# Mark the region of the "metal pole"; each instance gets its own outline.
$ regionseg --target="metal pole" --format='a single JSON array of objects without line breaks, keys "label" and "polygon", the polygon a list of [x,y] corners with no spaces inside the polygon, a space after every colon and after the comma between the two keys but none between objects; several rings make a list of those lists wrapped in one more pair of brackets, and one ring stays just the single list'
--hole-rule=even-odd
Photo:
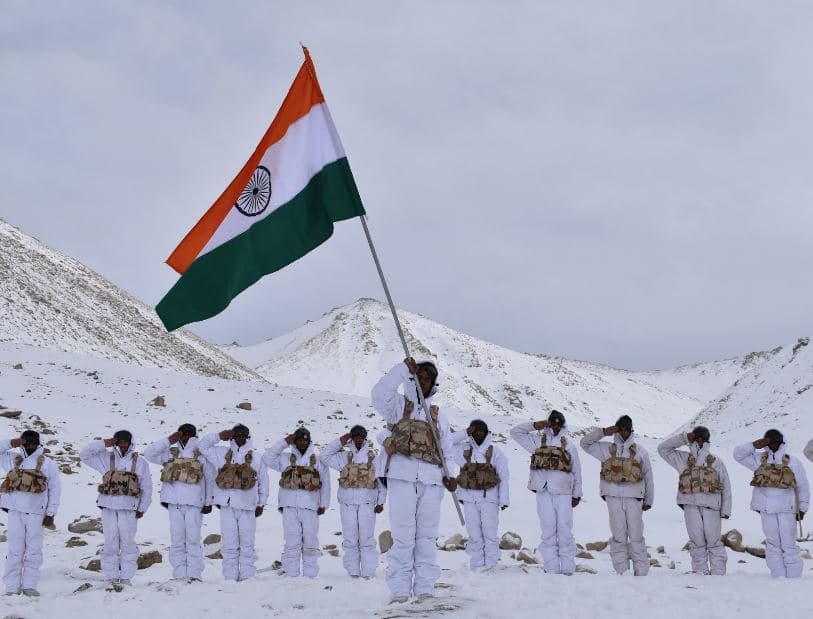
[{"label": "metal pole", "polygon": [[[411,357],[399,318],[389,290],[366,220],[365,216],[361,214],[360,218],[365,235],[387,299],[406,358]],[[420,407],[424,411],[440,454],[443,477],[450,478],[443,453],[438,429],[436,423],[433,419],[427,406],[417,376],[412,374]],[[461,524],[465,526],[465,520],[455,491],[451,493]]]}]

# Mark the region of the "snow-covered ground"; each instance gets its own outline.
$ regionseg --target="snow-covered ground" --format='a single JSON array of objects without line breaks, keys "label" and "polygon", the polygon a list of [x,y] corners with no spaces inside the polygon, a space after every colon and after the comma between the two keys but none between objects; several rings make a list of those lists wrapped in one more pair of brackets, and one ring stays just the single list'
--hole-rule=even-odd
[{"label": "snow-covered ground", "polygon": [[[3,616],[60,617],[227,616],[402,617],[439,615],[483,617],[530,616],[552,613],[567,617],[618,617],[631,615],[654,618],[693,614],[705,617],[760,617],[775,611],[794,618],[813,611],[813,594],[806,582],[781,582],[770,579],[763,561],[748,554],[729,553],[729,574],[723,578],[688,576],[689,556],[681,549],[687,540],[680,510],[673,504],[677,474],[657,457],[654,447],[665,430],[641,441],[652,453],[656,483],[656,504],[646,516],[646,535],[652,557],[660,562],[645,579],[613,575],[607,551],[593,552],[594,558],[577,560],[598,573],[579,573],[571,577],[544,575],[539,567],[519,564],[504,550],[500,568],[489,574],[469,574],[465,552],[439,552],[443,571],[433,603],[387,606],[387,589],[382,577],[370,582],[349,580],[341,566],[341,559],[324,554],[318,579],[285,579],[270,567],[280,556],[282,544],[281,519],[274,507],[275,495],[258,524],[257,543],[259,575],[252,582],[224,583],[218,560],[208,560],[203,583],[191,585],[166,584],[169,579],[167,518],[157,499],[138,527],[140,548],[161,550],[164,562],[137,573],[133,586],[120,593],[106,592],[100,574],[78,568],[96,553],[103,537],[98,533],[81,535],[90,545],[66,549],[67,524],[82,514],[99,515],[94,503],[97,477],[82,466],[63,478],[63,502],[54,532],[47,532],[41,599],[0,598]],[[138,446],[170,433],[182,422],[192,421],[204,432],[226,428],[239,420],[250,426],[258,448],[264,448],[303,422],[311,428],[315,440],[320,446],[359,422],[374,430],[381,426],[366,397],[207,377],[138,366],[5,342],[0,345],[0,406],[24,411],[19,420],[0,419],[0,436],[15,436],[38,417],[49,431],[42,439],[58,441],[50,447],[55,454],[70,444],[70,452],[56,456],[69,465],[73,453],[94,436],[107,436],[122,427],[133,430]],[[502,514],[501,530],[518,532],[527,548],[538,545],[538,527],[533,496],[527,489],[527,455],[510,441],[502,443],[511,464],[512,506]],[[606,514],[598,490],[598,464],[584,454],[585,500],[576,510],[575,534],[579,544],[609,538]],[[742,530],[746,543],[758,547],[762,539],[757,516],[748,510],[748,472],[731,460],[731,441],[724,435],[714,447],[729,467],[734,486],[734,514],[726,526]],[[503,441],[513,423],[539,416],[542,410],[527,408],[514,415],[477,413],[489,423],[498,441]],[[321,520],[321,544],[342,544],[336,502]],[[799,453],[813,428],[800,420],[786,426],[791,451]],[[462,531],[450,500],[443,504],[441,539]],[[462,427],[473,415],[451,408],[452,424]],[[204,534],[219,532],[217,514],[204,518]],[[165,408],[148,404],[157,394],[165,396]],[[388,528],[387,511],[378,520],[378,531]],[[688,422],[695,413],[688,410],[673,425]],[[237,402],[251,401],[252,411],[236,409]],[[713,418],[703,418],[715,433],[719,429]],[[763,423],[755,423],[747,432],[761,433]],[[813,561],[806,561],[805,578],[810,577]],[[93,584],[89,590],[73,593],[85,582]],[[399,360],[395,354],[382,361],[389,365]],[[5,529],[5,516],[0,512],[0,530]],[[378,576],[383,576],[385,561],[383,556]]]}]

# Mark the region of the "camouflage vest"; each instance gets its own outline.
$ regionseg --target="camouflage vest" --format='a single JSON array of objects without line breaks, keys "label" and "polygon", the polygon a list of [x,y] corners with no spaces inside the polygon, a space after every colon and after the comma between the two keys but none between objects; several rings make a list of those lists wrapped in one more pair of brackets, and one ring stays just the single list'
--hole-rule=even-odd
[{"label": "camouflage vest", "polygon": [[251,449],[247,452],[243,463],[237,464],[232,462],[233,457],[233,453],[230,448],[225,455],[225,463],[218,471],[215,481],[216,485],[221,489],[226,490],[245,490],[252,489],[257,483],[257,472],[251,465],[253,458],[253,453]]},{"label": "camouflage vest", "polygon": [[696,460],[694,456],[690,454],[687,461],[687,468],[680,473],[679,479],[678,492],[682,494],[707,493],[717,494],[722,492],[722,484],[718,473],[712,466],[715,460],[714,456],[710,454],[706,455],[705,465],[701,466],[696,466]]},{"label": "camouflage vest", "polygon": [[457,479],[459,485],[464,488],[472,490],[483,490],[484,497],[487,490],[496,486],[500,483],[500,479],[495,468],[491,463],[493,452],[493,445],[489,445],[485,453],[486,463],[471,463],[472,449],[464,450],[464,457],[466,462],[461,468],[460,474]]},{"label": "camouflage vest", "polygon": [[353,453],[348,451],[348,458],[346,466],[340,471],[339,480],[339,484],[341,488],[352,488],[375,489],[377,486],[374,463],[376,455],[372,448],[368,448],[368,457],[366,463],[355,463],[353,460]]},{"label": "camouflage vest", "polygon": [[561,446],[547,446],[547,435],[543,433],[541,446],[531,455],[530,467],[533,471],[538,469],[559,471],[568,473],[572,472],[572,467],[571,456],[566,447],[566,439],[563,435],[560,440]]},{"label": "camouflage vest", "polygon": [[296,465],[297,458],[295,454],[291,452],[290,459],[290,466],[285,469],[282,473],[279,482],[279,486],[285,489],[315,491],[320,489],[322,485],[320,474],[316,468],[316,455],[312,453],[310,459],[309,466],[304,466]]},{"label": "camouflage vest", "polygon": [[131,471],[115,470],[115,455],[111,450],[109,469],[103,476],[102,482],[98,487],[98,492],[103,495],[139,497],[141,493],[139,480],[136,471],[138,460],[138,454],[133,451],[131,459]]},{"label": "camouflage vest", "polygon": [[197,447],[194,451],[194,457],[190,458],[179,458],[180,450],[175,446],[170,448],[171,457],[163,466],[160,478],[161,482],[178,482],[190,484],[198,484],[203,478],[203,468],[199,459],[200,453]]},{"label": "camouflage vest", "polygon": [[37,458],[35,468],[33,469],[21,469],[20,467],[23,461],[23,457],[19,455],[15,456],[14,468],[10,470],[0,486],[0,493],[22,492],[26,492],[38,494],[45,492],[47,485],[47,481],[44,475],[41,471],[42,464],[44,463],[44,455],[40,454]]},{"label": "camouflage vest", "polygon": [[[410,418],[414,408],[414,403],[406,398],[405,402],[403,418],[392,427],[392,435],[385,440],[384,446],[388,455],[387,466],[388,471],[390,457],[395,453],[408,457],[413,457],[432,464],[441,465],[440,454],[435,442],[431,426],[427,421],[414,420]],[[437,413],[438,408],[434,405],[429,408],[431,413]]]},{"label": "camouflage vest", "polygon": [[610,457],[603,462],[601,467],[600,478],[605,481],[615,483],[634,483],[641,482],[643,478],[640,461],[635,459],[636,452],[636,448],[635,444],[631,445],[629,451],[631,456],[627,457],[621,457],[617,456],[617,445],[613,442],[609,447],[610,453]]},{"label": "camouflage vest", "polygon": [[795,475],[789,466],[790,458],[787,454],[783,455],[781,464],[767,463],[768,453],[763,453],[760,465],[754,472],[750,485],[755,487],[770,488],[788,489],[796,487]]}]

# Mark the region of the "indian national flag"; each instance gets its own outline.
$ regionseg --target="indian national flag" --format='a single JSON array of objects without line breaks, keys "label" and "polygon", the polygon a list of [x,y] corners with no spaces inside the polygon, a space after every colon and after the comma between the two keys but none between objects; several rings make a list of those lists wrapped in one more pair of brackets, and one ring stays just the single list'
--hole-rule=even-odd
[{"label": "indian national flag", "polygon": [[266,274],[277,271],[308,253],[333,235],[333,223],[365,214],[346,156],[317,80],[313,63],[305,48],[305,60],[275,118],[252,155],[231,183],[165,261],[182,276],[155,308],[168,331],[216,315],[228,306],[231,300]]}]

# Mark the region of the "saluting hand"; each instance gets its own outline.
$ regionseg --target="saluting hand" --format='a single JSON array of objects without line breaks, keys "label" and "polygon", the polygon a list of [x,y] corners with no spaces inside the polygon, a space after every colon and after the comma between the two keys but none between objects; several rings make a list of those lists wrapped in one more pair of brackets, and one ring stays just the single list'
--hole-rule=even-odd
[{"label": "saluting hand", "polygon": [[617,428],[613,425],[614,426],[610,426],[603,429],[603,434],[606,436],[610,436],[616,433],[617,432]]},{"label": "saluting hand", "polygon": [[109,439],[104,439],[104,446],[107,447],[111,447],[115,445],[115,439],[113,438],[107,438]]},{"label": "saluting hand", "polygon": [[541,420],[539,421],[535,421],[533,424],[534,429],[537,430],[541,430],[547,427],[547,421],[545,420]]},{"label": "saluting hand", "polygon": [[416,375],[418,370],[417,365],[415,361],[412,357],[409,357],[404,360],[405,365],[407,366],[411,374]]},{"label": "saluting hand", "polygon": [[220,440],[227,441],[231,440],[234,434],[235,433],[231,430],[224,430],[219,433],[219,436]]},{"label": "saluting hand", "polygon": [[349,433],[347,433],[339,437],[342,446],[346,445],[347,443],[350,439],[351,438]]},{"label": "saluting hand", "polygon": [[11,439],[10,444],[12,448],[14,448],[19,447],[23,445],[23,440],[20,438],[13,438],[15,439]]}]

